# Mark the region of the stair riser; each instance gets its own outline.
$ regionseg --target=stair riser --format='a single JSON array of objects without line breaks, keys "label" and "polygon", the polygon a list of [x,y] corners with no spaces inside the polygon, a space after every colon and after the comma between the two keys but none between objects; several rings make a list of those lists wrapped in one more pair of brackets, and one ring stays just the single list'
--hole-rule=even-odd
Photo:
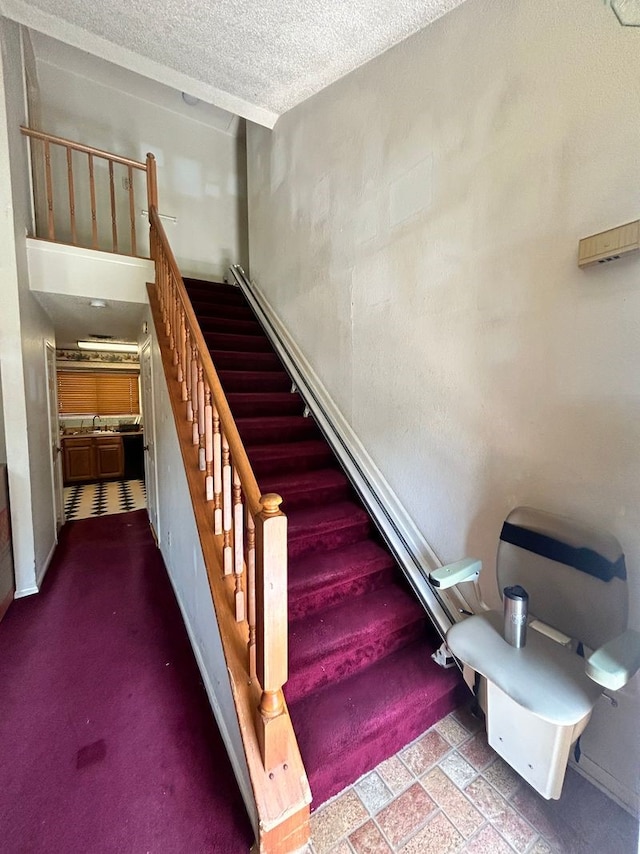
[{"label": "stair riser", "polygon": [[273,491],[277,492],[283,496],[284,501],[281,509],[286,513],[291,511],[309,507],[329,504],[344,500],[352,496],[352,492],[348,484],[341,485],[322,487],[299,492],[274,489]]},{"label": "stair riser", "polygon": [[[269,353],[255,352],[244,354],[232,351],[216,350],[211,351],[212,360],[217,370],[272,371],[278,371],[281,367],[280,362],[275,354]],[[237,412],[235,417],[241,417]]]},{"label": "stair riser", "polygon": [[280,399],[255,399],[255,395],[248,395],[246,398],[230,392],[228,399],[231,410],[236,418],[245,417],[273,416],[282,415],[302,415],[304,404],[297,394],[284,393]]},{"label": "stair riser", "polygon": [[309,418],[300,417],[294,422],[281,426],[277,425],[271,426],[266,420],[261,423],[257,423],[250,425],[238,424],[238,430],[245,446],[254,446],[258,444],[265,444],[301,441],[320,438],[320,433],[314,421]]},{"label": "stair riser", "polygon": [[239,372],[219,371],[219,378],[226,393],[243,392],[285,392],[290,388],[291,382],[290,378],[284,373],[272,374],[268,372],[257,373],[251,372]]},{"label": "stair riser", "polygon": [[217,304],[211,303],[207,300],[192,299],[192,306],[200,322],[202,318],[209,317],[219,320],[227,319],[232,320],[248,321],[256,323],[255,316],[249,307],[245,305],[222,303]]},{"label": "stair riser", "polygon": [[271,353],[272,349],[267,339],[262,336],[240,335],[234,335],[222,333],[208,333],[204,332],[203,336],[207,345],[210,350],[217,350],[234,351],[242,353],[251,352],[263,352]]},{"label": "stair riser", "polygon": [[324,449],[315,453],[307,453],[303,455],[292,455],[286,458],[276,457],[261,457],[258,450],[254,447],[253,452],[249,449],[248,454],[255,473],[258,478],[284,473],[308,471],[319,469],[331,464],[333,460],[330,451]]},{"label": "stair riser", "polygon": [[[306,757],[307,750],[304,739],[300,745],[303,760],[307,769],[314,798],[312,809],[316,808],[368,772],[378,763],[394,755],[461,704],[467,701],[468,691],[464,685],[460,684],[447,694],[428,704],[405,704],[388,710],[387,714],[372,727],[367,727],[366,733],[358,732],[358,743],[366,742],[366,750],[352,748],[340,757],[341,761],[312,764]],[[291,716],[294,724],[298,713],[290,709]]]},{"label": "stair riser", "polygon": [[380,589],[394,581],[394,568],[388,568],[365,576],[350,578],[346,572],[346,579],[332,584],[326,584],[318,588],[307,592],[289,596],[289,617],[292,621],[321,611],[339,604],[349,598],[354,598]]},{"label": "stair riser", "polygon": [[204,302],[210,305],[224,304],[239,305],[246,307],[247,303],[240,289],[232,286],[216,284],[217,283],[205,283],[195,284],[192,280],[184,279],[187,292],[193,302]]},{"label": "stair riser", "polygon": [[290,531],[289,542],[289,558],[294,559],[303,555],[326,550],[335,550],[367,538],[370,532],[370,524],[367,520],[362,522],[358,520],[353,523],[326,530],[314,530],[294,533]]},{"label": "stair riser", "polygon": [[245,320],[208,317],[204,317],[199,313],[198,317],[199,323],[203,333],[221,333],[239,335],[261,336],[265,338],[259,323]]},{"label": "stair riser", "polygon": [[[360,640],[354,637],[350,638],[350,647],[333,650],[325,656],[320,649],[312,662],[291,662],[291,674],[285,689],[285,694],[288,702],[292,703],[331,683],[336,684],[348,678],[397,651],[407,644],[417,640],[424,634],[424,621],[421,619],[416,622],[396,628],[386,627],[376,632],[375,637],[369,636]],[[290,638],[291,647],[295,647],[295,638]],[[293,650],[291,658],[296,658]]]}]

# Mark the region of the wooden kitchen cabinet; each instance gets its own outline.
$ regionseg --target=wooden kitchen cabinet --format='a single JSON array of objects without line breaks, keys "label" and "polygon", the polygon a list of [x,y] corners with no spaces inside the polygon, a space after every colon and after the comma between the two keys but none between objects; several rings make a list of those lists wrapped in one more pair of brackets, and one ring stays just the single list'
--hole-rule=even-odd
[{"label": "wooden kitchen cabinet", "polygon": [[107,479],[116,479],[124,476],[124,455],[121,435],[109,435],[107,436],[81,436],[67,437],[62,439],[64,483],[74,483]]},{"label": "wooden kitchen cabinet", "polygon": [[114,478],[121,478],[124,474],[124,456],[122,440],[120,436],[110,437],[99,437],[95,439],[95,448],[96,476],[99,479]]},{"label": "wooden kitchen cabinet", "polygon": [[62,443],[63,451],[63,470],[65,483],[88,481],[95,478],[94,449],[93,439],[89,437],[64,438]]}]

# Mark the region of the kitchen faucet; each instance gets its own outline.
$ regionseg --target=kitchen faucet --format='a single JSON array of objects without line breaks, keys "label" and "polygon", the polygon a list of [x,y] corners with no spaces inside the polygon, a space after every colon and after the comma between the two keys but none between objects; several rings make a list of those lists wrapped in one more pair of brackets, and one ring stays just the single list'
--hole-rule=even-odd
[{"label": "kitchen faucet", "polygon": [[92,428],[95,432],[96,428],[96,419],[100,419],[100,416],[97,414],[93,416],[92,423]]}]

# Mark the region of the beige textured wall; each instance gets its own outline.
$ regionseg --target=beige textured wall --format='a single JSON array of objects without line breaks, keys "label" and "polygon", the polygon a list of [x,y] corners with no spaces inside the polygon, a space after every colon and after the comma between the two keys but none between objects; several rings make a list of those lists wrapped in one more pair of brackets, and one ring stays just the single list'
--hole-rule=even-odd
[{"label": "beige textured wall", "polygon": [[[497,601],[491,583],[499,525],[512,506],[530,504],[605,526],[618,536],[628,556],[633,625],[640,629],[640,380],[640,257],[585,271],[576,268],[578,238],[640,217],[640,88],[640,30],[621,28],[606,4],[578,0],[513,3],[508,0],[469,0],[448,16],[280,118],[273,132],[251,126],[248,141],[251,272],[408,511],[444,562],[471,555],[483,558],[485,594]],[[625,799],[637,796],[640,747],[637,730],[640,684],[637,678],[619,697],[618,710],[601,703],[582,745],[606,785]]]},{"label": "beige textured wall", "polygon": [[46,375],[44,340],[54,341],[53,328],[47,316],[29,291],[26,249],[26,234],[31,221],[29,173],[25,144],[18,127],[27,120],[20,27],[4,19],[0,19],[0,208],[0,280],[2,284],[2,310],[0,314],[0,366],[4,404],[6,455],[8,466],[17,595],[35,591],[50,558],[56,537],[48,432]]}]

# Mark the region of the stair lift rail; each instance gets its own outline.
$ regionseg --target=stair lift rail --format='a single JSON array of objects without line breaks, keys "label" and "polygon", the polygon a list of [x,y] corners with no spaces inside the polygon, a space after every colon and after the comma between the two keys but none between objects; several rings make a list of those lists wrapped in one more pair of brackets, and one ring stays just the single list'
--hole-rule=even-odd
[{"label": "stair lift rail", "polygon": [[354,435],[347,435],[348,425],[342,423],[338,414],[328,412],[326,404],[327,395],[320,382],[272,313],[265,299],[250,280],[241,266],[236,264],[228,268],[235,282],[243,293],[309,411],[339,460],[352,485],[374,520],[380,533],[408,580],[416,596],[427,612],[435,628],[443,639],[451,625],[461,619],[471,609],[462,592],[455,588],[441,592],[429,581],[429,572],[441,564],[436,555],[418,531],[405,519],[401,521],[395,511],[398,501],[379,471],[374,470],[375,484],[370,476],[374,467],[370,459],[363,460],[364,453]]}]

